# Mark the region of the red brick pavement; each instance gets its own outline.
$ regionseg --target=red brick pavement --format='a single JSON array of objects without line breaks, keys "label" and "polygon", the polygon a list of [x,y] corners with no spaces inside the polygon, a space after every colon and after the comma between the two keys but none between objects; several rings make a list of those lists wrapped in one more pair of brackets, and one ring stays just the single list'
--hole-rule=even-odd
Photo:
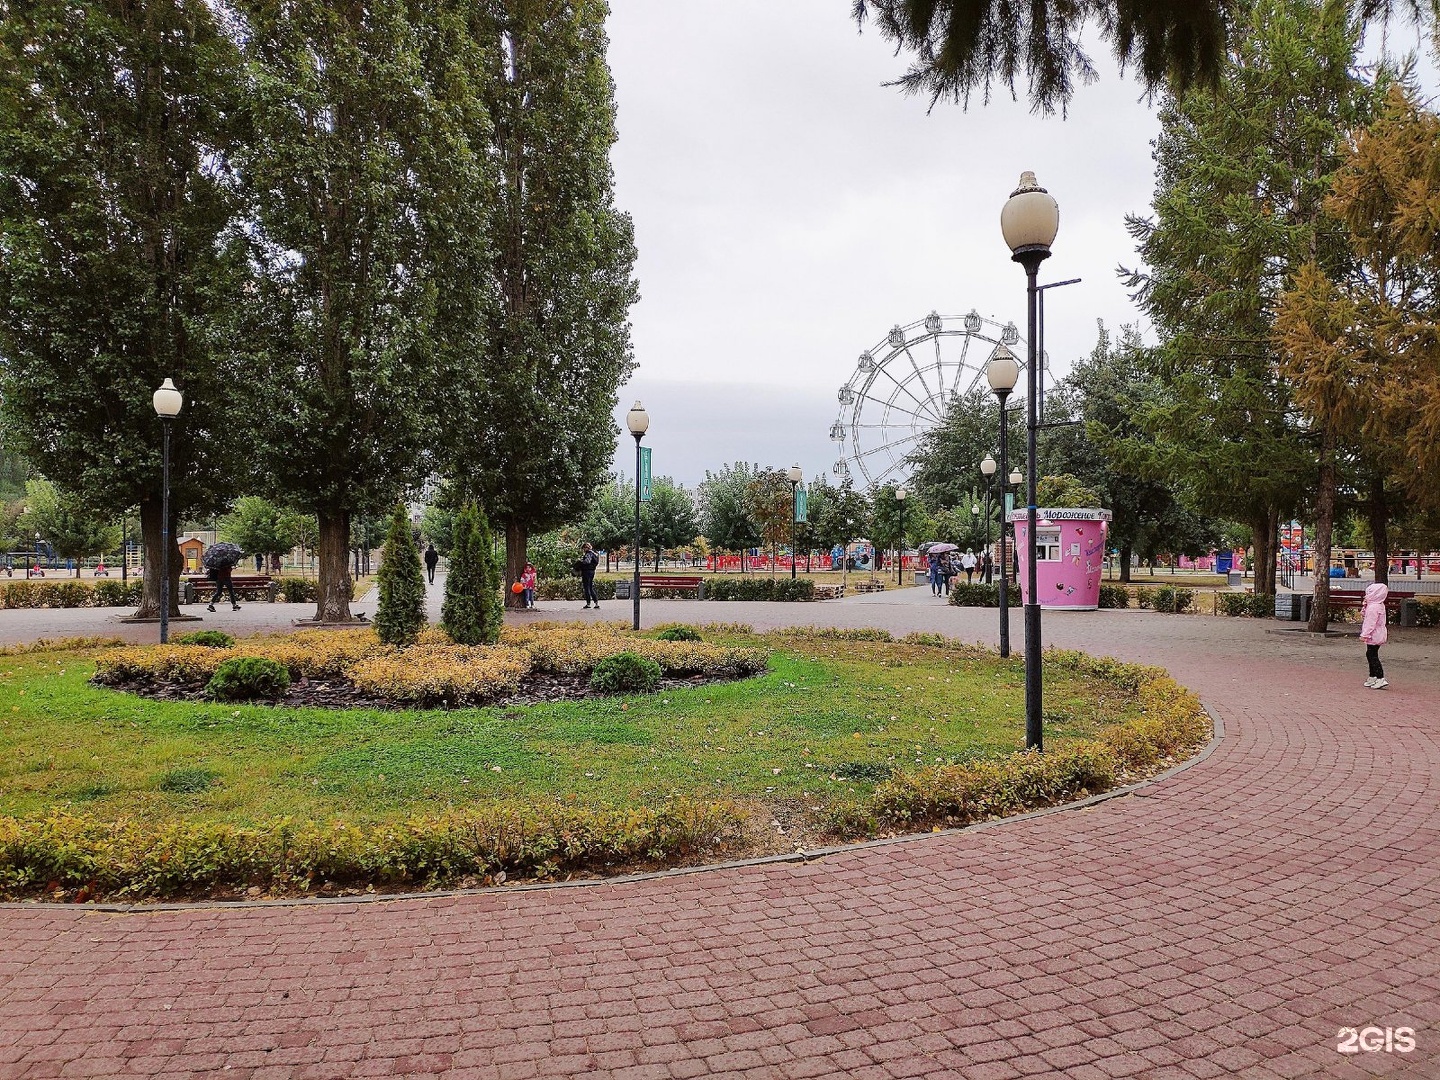
[{"label": "red brick pavement", "polygon": [[[591,887],[362,903],[110,913],[37,905],[0,907],[0,1078],[67,1076],[422,1077],[799,1078],[803,1077],[1116,1078],[1440,1076],[1440,676],[1433,633],[1400,633],[1385,655],[1394,690],[1367,692],[1358,644],[1275,638],[1250,621],[1111,612],[1046,618],[1050,640],[1169,666],[1223,718],[1227,738],[1206,762],[1138,793],[1077,811],[831,856],[805,865],[774,864]],[[990,639],[996,614],[930,606],[916,594],[831,606],[652,604],[646,618],[741,618],[933,629]],[[1413,1027],[1414,1052],[1337,1053],[1340,1027]]]}]

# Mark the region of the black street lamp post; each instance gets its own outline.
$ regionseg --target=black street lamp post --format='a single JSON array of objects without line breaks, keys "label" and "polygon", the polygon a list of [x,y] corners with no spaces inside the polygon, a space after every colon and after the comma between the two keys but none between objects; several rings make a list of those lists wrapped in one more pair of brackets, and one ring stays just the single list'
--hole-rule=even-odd
[{"label": "black street lamp post", "polygon": [[632,599],[633,611],[632,628],[637,631],[640,629],[640,569],[641,527],[641,442],[648,428],[648,415],[640,401],[636,401],[627,415],[627,426],[636,443],[635,510],[635,556],[632,586]]},{"label": "black street lamp post", "polygon": [[1006,243],[1012,251],[1012,260],[1020,263],[1027,274],[1027,402],[1027,542],[1025,616],[1026,749],[1043,750],[1041,642],[1041,617],[1037,581],[1037,557],[1036,448],[1038,424],[1037,409],[1037,343],[1039,335],[1037,275],[1039,266],[1049,256],[1058,227],[1058,203],[1037,182],[1034,173],[1026,171],[1001,212],[1001,228]]},{"label": "black street lamp post", "polygon": [[[997,468],[997,464],[994,458],[988,453],[979,465],[985,480],[985,535],[984,539],[985,549],[985,554],[991,558],[991,567],[993,574],[994,557],[991,551],[991,494],[992,480]],[[986,584],[991,583],[988,574],[985,579]]]},{"label": "black street lamp post", "polygon": [[787,475],[792,489],[792,513],[791,546],[792,580],[796,580],[797,572],[796,568],[797,548],[796,544],[798,509],[798,494],[799,486],[803,478],[803,471],[797,462],[790,468]]},{"label": "black street lamp post", "polygon": [[160,606],[160,644],[168,643],[168,632],[171,570],[173,559],[170,540],[169,489],[170,428],[174,419],[179,413],[183,404],[183,397],[170,378],[166,378],[159,389],[154,392],[152,399],[153,406],[162,423],[163,435],[162,464],[162,524]]},{"label": "black street lamp post", "polygon": [[[986,372],[989,383],[999,402],[999,439],[1000,459],[997,469],[1004,477],[1008,450],[1008,428],[1006,402],[1019,377],[1019,362],[1002,342],[996,349],[987,365]],[[1000,635],[1000,654],[1007,659],[1010,654],[1008,585],[1010,570],[1010,558],[1006,551],[1005,517],[1006,503],[1002,496],[1001,549],[1001,579],[999,589]]]},{"label": "black street lamp post", "polygon": [[903,584],[903,557],[905,542],[905,504],[909,491],[902,485],[896,488],[895,497],[898,503],[899,519],[899,540],[897,546],[897,557],[896,561],[897,577],[897,585]]}]

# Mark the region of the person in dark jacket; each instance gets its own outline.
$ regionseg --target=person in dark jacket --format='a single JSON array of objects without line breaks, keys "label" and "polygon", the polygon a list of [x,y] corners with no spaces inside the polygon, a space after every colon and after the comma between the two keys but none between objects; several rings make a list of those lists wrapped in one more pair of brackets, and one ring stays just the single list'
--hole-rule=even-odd
[{"label": "person in dark jacket", "polygon": [[221,598],[223,592],[228,591],[232,606],[232,610],[238,610],[240,606],[236,597],[232,576],[233,567],[227,563],[210,569],[211,578],[215,583],[215,590],[207,609],[212,612],[216,611],[215,605]]},{"label": "person in dark jacket", "polygon": [[599,605],[598,595],[595,588],[594,579],[598,563],[598,555],[593,548],[592,544],[586,541],[583,545],[581,556],[576,565],[581,580],[583,597],[585,601],[585,610],[593,607],[598,609]]},{"label": "person in dark jacket", "polygon": [[435,572],[439,559],[439,554],[431,542],[424,553],[424,560],[427,571],[429,584],[434,584],[435,580]]}]

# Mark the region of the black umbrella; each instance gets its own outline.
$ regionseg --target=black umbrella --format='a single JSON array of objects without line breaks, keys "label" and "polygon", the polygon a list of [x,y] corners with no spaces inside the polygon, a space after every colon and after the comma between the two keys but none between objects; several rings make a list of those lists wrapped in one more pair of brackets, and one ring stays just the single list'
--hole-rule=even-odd
[{"label": "black umbrella", "polygon": [[229,542],[220,542],[211,545],[204,553],[202,557],[202,563],[208,569],[216,569],[226,566],[232,567],[240,562],[244,555],[243,551],[239,546]]}]

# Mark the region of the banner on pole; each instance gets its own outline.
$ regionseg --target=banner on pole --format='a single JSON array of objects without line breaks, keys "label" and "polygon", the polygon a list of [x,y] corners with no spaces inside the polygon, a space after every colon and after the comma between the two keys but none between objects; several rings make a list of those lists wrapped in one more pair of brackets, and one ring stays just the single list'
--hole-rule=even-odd
[{"label": "banner on pole", "polygon": [[808,521],[807,512],[808,492],[803,488],[797,489],[796,516],[796,522],[804,523]]},{"label": "banner on pole", "polygon": [[651,501],[652,491],[652,480],[651,447],[640,447],[640,489],[641,501],[646,502]]}]

